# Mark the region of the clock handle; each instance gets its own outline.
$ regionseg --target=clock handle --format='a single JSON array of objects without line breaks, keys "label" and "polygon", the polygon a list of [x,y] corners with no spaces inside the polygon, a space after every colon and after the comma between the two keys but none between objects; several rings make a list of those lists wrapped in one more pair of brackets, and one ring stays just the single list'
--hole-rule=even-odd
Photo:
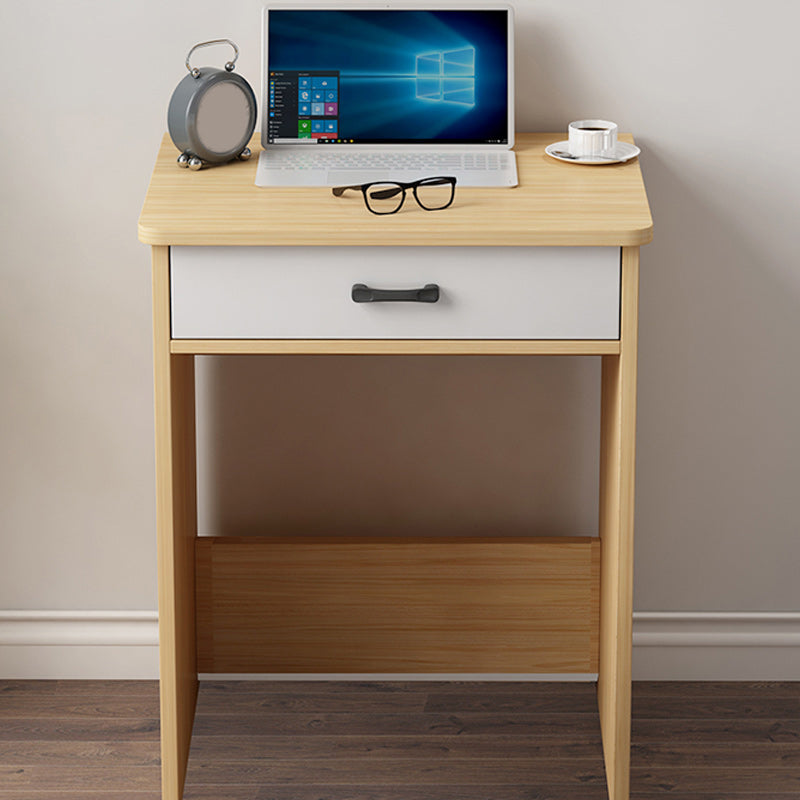
[{"label": "clock handle", "polygon": [[229,72],[233,71],[239,55],[239,50],[235,43],[228,39],[217,39],[199,43],[193,46],[186,57],[185,65],[187,69],[193,77],[198,78],[201,74],[199,68],[190,66],[190,59],[195,50],[200,48],[217,44],[228,44],[234,49],[234,56],[232,60],[225,63],[225,70]]}]

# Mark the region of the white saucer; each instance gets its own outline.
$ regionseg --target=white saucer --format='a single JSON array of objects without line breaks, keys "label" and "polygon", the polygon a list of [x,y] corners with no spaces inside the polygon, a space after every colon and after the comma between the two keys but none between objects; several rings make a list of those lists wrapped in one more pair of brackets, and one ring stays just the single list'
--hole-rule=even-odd
[{"label": "white saucer", "polygon": [[545,148],[545,152],[554,159],[567,163],[590,165],[598,165],[623,163],[639,155],[641,151],[637,146],[624,142],[617,142],[615,154],[614,158],[599,158],[592,156],[580,157],[576,159],[563,157],[555,154],[553,151],[564,151],[569,152],[569,141],[561,141],[549,145]]}]

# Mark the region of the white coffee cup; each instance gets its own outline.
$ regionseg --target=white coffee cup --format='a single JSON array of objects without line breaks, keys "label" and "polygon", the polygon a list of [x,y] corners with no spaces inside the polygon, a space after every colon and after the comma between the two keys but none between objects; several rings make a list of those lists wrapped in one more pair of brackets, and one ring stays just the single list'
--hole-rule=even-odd
[{"label": "white coffee cup", "polygon": [[618,125],[613,122],[605,120],[590,119],[574,121],[569,124],[568,133],[569,151],[573,156],[588,157],[593,156],[612,157],[616,155]]}]

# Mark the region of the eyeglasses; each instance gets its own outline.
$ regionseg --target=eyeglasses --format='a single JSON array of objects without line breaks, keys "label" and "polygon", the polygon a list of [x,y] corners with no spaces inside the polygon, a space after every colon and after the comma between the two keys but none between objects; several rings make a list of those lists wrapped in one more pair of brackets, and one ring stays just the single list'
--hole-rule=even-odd
[{"label": "eyeglasses", "polygon": [[345,191],[354,190],[362,192],[367,209],[371,212],[378,215],[392,214],[398,212],[403,205],[407,189],[411,189],[418,205],[426,211],[443,210],[452,204],[454,197],[456,177],[437,176],[408,183],[394,182],[374,182],[350,186],[336,187],[332,189],[334,196],[341,197]]}]

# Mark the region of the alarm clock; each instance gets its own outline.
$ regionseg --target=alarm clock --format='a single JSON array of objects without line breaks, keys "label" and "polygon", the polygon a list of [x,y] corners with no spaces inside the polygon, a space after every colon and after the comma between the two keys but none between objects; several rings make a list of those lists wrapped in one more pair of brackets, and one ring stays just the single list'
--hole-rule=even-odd
[{"label": "alarm clock", "polygon": [[[227,38],[199,43],[191,48],[184,63],[189,73],[174,90],[168,107],[168,129],[173,142],[181,153],[177,160],[179,166],[199,171],[205,164],[221,164],[235,159],[246,160],[251,154],[248,144],[256,125],[257,107],[254,92],[246,80],[232,71],[239,54],[237,46]],[[224,64],[224,69],[209,67],[191,67],[190,60],[195,50],[211,45],[228,43],[234,49],[234,58]]]}]

